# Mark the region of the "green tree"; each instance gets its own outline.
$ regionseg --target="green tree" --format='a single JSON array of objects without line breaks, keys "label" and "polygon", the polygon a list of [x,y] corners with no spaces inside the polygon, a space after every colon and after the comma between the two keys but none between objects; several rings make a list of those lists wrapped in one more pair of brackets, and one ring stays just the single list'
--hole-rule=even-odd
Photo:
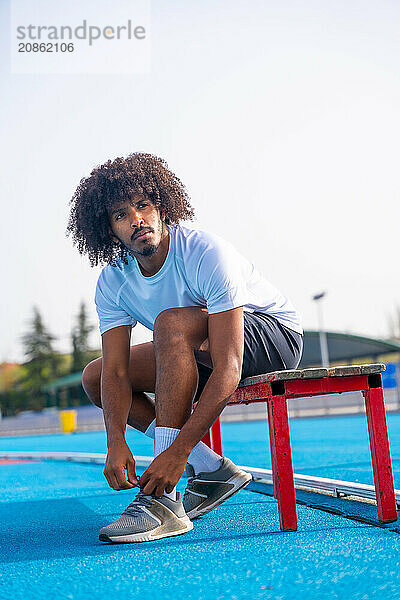
[{"label": "green tree", "polygon": [[47,330],[43,323],[42,318],[37,307],[33,308],[33,318],[30,325],[30,329],[22,338],[25,361],[23,364],[23,375],[19,382],[22,389],[29,393],[29,405],[25,407],[37,410],[43,408],[45,404],[45,396],[42,390],[43,385],[56,378],[59,374],[59,368],[61,360],[59,355],[53,348],[53,343],[56,338]]},{"label": "green tree", "polygon": [[89,336],[95,327],[89,323],[86,306],[83,300],[80,305],[80,309],[77,318],[76,324],[73,328],[71,336],[72,340],[72,357],[71,372],[73,373],[84,370],[84,368],[92,358],[93,353],[89,346]]},{"label": "green tree", "polygon": [[21,389],[9,389],[5,391],[0,391],[0,407],[2,416],[12,416],[23,410],[30,407],[30,397],[27,392]]}]

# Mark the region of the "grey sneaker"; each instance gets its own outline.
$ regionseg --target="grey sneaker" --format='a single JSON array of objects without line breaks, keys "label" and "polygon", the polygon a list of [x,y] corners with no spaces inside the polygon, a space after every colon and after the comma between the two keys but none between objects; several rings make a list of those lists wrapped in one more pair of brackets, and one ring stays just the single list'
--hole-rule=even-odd
[{"label": "grey sneaker", "polygon": [[196,475],[192,466],[187,463],[186,472],[188,479],[188,483],[184,493],[183,504],[186,513],[191,520],[207,513],[242,489],[252,480],[252,475],[238,468],[230,459],[224,457],[220,466],[216,471],[210,472],[202,472]]},{"label": "grey sneaker", "polygon": [[99,540],[107,542],[143,542],[183,534],[193,529],[193,525],[184,510],[180,493],[177,491],[177,500],[175,501],[166,496],[159,498],[152,495],[147,495],[140,491],[132,502],[118,519],[109,525],[102,528],[99,533]]}]

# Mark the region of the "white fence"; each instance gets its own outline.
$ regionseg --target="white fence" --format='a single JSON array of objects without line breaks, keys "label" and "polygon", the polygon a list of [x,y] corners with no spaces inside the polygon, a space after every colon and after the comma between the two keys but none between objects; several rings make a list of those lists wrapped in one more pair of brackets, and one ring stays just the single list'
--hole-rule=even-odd
[{"label": "white fence", "polygon": [[[288,400],[288,410],[290,418],[294,418],[348,414],[361,414],[365,412],[364,399],[361,392],[351,392],[347,393],[327,395],[307,398]],[[60,433],[60,422],[58,409],[49,409],[38,413],[23,413],[16,417],[5,417],[0,422],[0,437],[9,436],[30,435],[56,433]],[[261,402],[247,405],[228,406],[224,411],[221,418],[222,422],[266,420],[266,404]],[[91,405],[77,407],[77,432],[104,430],[104,423],[101,409]],[[398,389],[390,389],[384,391],[385,399],[386,412],[400,411],[400,397]]]}]

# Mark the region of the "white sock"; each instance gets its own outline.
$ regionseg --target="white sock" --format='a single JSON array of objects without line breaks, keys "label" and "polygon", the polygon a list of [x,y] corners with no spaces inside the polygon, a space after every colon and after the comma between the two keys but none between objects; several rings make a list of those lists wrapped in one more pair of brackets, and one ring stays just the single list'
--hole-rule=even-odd
[{"label": "white sock", "polygon": [[[204,443],[201,440],[193,449],[188,458],[188,462],[193,468],[196,475],[200,472],[211,472],[216,470],[221,466],[222,457],[215,452]],[[156,422],[155,418],[152,423],[148,427],[145,432],[145,435],[153,439],[155,438]],[[179,433],[179,429],[172,429],[170,430]],[[177,438],[177,433],[172,440],[171,443]],[[169,428],[159,428],[162,429],[171,429]]]},{"label": "white sock", "polygon": [[201,440],[193,449],[190,454],[188,459],[188,463],[192,466],[196,475],[201,472],[211,472],[217,470],[221,465],[222,457],[219,455],[203,442]]},{"label": "white sock", "polygon": [[[173,443],[181,430],[173,428],[165,427],[160,427],[156,426],[154,430],[155,437],[154,456],[156,457],[171,446],[172,442]],[[176,500],[176,487],[170,492],[163,491],[165,495],[173,500]]]}]

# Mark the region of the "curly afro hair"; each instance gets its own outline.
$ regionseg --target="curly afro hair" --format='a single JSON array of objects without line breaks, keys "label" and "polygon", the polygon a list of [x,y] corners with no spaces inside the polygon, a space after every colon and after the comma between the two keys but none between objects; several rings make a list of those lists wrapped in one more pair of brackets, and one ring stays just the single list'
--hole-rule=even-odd
[{"label": "curly afro hair", "polygon": [[87,254],[92,267],[105,264],[117,265],[117,259],[121,259],[126,265],[129,252],[121,243],[115,243],[110,236],[109,231],[110,222],[108,215],[113,206],[125,201],[134,194],[145,194],[164,216],[163,220],[167,224],[177,224],[181,220],[193,220],[194,211],[190,204],[188,193],[179,178],[169,170],[166,161],[152,154],[135,152],[124,158],[117,158],[93,169],[90,176],[81,180],[70,202],[71,208],[66,235],[72,234],[73,243],[81,255]]}]

